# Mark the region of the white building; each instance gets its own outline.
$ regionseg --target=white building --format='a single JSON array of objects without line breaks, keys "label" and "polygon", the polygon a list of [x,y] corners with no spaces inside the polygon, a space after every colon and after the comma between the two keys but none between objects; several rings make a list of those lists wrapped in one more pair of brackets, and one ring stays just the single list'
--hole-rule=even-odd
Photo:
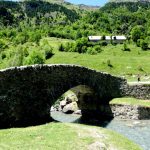
[{"label": "white building", "polygon": [[122,43],[128,39],[123,35],[119,36],[103,36],[105,37],[101,36],[88,36],[88,40],[92,42],[96,42],[104,40],[105,41],[108,43],[111,43],[111,41],[114,43]]}]

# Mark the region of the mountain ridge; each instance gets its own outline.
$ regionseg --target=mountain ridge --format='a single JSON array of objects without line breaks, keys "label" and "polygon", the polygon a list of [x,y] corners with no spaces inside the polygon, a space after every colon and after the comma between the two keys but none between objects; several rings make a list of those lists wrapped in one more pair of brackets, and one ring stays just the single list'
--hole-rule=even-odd
[{"label": "mountain ridge", "polygon": [[150,2],[150,0],[110,0],[109,2],[121,3],[124,2],[136,2],[134,3],[139,2]]}]

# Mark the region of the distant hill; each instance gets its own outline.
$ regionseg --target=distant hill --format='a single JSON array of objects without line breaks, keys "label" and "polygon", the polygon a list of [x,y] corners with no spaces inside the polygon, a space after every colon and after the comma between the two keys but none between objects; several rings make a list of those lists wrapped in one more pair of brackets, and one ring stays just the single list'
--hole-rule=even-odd
[{"label": "distant hill", "polygon": [[14,23],[16,24],[17,23],[26,18],[30,19],[35,18],[37,19],[37,23],[45,21],[50,22],[73,22],[79,18],[79,12],[72,8],[72,9],[67,7],[63,5],[58,4],[53,1],[55,3],[51,3],[46,1],[38,0],[34,1],[30,0],[31,1],[27,0],[18,2],[10,1],[0,1],[0,20],[1,24],[8,25],[6,24],[10,25]]},{"label": "distant hill", "polygon": [[134,12],[138,11],[139,9],[143,9],[142,8],[147,10],[150,9],[150,0],[110,0],[109,3],[107,3],[103,8],[102,6],[101,10],[109,12],[118,8],[123,8],[121,9],[127,8],[129,11]]},{"label": "distant hill", "polygon": [[150,2],[150,0],[111,0],[108,2],[115,2],[119,3],[124,2]]}]

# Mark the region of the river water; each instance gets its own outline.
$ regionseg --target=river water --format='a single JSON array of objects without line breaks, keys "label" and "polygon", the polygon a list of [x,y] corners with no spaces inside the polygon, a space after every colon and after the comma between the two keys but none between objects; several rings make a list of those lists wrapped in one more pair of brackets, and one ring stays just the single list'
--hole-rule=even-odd
[{"label": "river water", "polygon": [[[98,121],[92,120],[92,125],[100,126],[101,127],[105,127],[105,128],[113,130],[125,136],[129,139],[133,141],[139,145],[144,149],[142,150],[150,150],[150,120],[120,120],[114,119],[110,121]],[[80,120],[81,116],[79,115],[73,115],[75,114],[70,115],[59,112],[51,112],[51,116],[57,121],[62,122],[69,122],[82,123],[81,118]]]}]

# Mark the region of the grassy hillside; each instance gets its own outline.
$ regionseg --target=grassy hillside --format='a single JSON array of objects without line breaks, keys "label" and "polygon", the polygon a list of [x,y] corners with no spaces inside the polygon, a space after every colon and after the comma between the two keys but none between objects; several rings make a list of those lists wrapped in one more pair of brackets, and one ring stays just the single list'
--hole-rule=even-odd
[{"label": "grassy hillside", "polygon": [[58,123],[52,123],[48,124],[34,127],[22,128],[16,128],[12,129],[0,130],[0,149],[6,149],[4,150],[12,149],[19,150],[40,149],[49,150],[47,149],[56,150],[78,150],[97,149],[97,147],[101,147],[103,149],[114,150],[128,150],[126,149],[135,150],[141,150],[141,148],[137,145],[125,138],[125,137],[118,134],[112,131],[101,128],[87,126],[83,125]]},{"label": "grassy hillside", "polygon": [[[83,65],[90,68],[120,76],[124,76],[130,80],[136,80],[137,73],[142,75],[142,80],[149,80],[150,72],[150,30],[149,26],[150,22],[150,18],[149,3],[133,3],[129,2],[125,3],[109,3],[104,6],[100,10],[81,13],[80,9],[74,9],[72,4],[68,4],[61,1],[51,0],[51,3],[44,1],[32,1],[28,0],[19,3],[15,2],[8,2],[0,1],[0,68],[4,68],[14,66],[28,65],[38,63],[62,63]],[[88,48],[88,45],[84,45],[85,40],[90,35],[108,35],[122,35],[122,34],[126,35],[127,39],[126,43],[121,45],[114,45],[110,44],[106,46],[104,41],[95,46],[92,42]],[[61,43],[65,45],[66,41],[75,43],[70,49],[70,47],[64,52],[57,51]],[[94,55],[89,55],[88,51],[92,51]],[[39,61],[35,61],[34,58],[38,57]],[[130,50],[126,52],[125,47]],[[69,8],[65,6],[72,6]],[[97,48],[99,52],[95,51]],[[63,3],[63,5],[59,4]]]},{"label": "grassy hillside", "polygon": [[[137,46],[132,44],[127,47],[129,47],[131,51],[123,51],[123,44],[115,45],[116,46],[110,45],[103,47],[102,48],[102,52],[99,53],[95,55],[85,54],[81,54],[74,52],[62,52],[58,51],[58,48],[61,43],[65,44],[65,43],[69,42],[71,43],[76,41],[71,40],[56,38],[52,38],[46,37],[48,38],[43,38],[40,42],[41,47],[40,51],[43,52],[44,48],[42,48],[43,43],[46,39],[51,47],[52,47],[54,55],[51,58],[47,59],[45,63],[50,64],[75,64],[85,66],[89,68],[93,69],[110,73],[118,76],[122,76],[126,78],[130,81],[136,81],[137,79],[137,74],[141,74],[142,76],[141,80],[144,81],[149,81],[150,79],[150,60],[149,62],[150,55],[150,51],[142,51],[141,48],[137,47]],[[5,68],[11,66],[15,66],[17,62],[17,52],[16,54],[10,50],[15,49],[15,47],[13,48],[11,47],[9,52],[8,50],[8,54],[6,53],[4,54],[9,55],[11,52],[14,57],[6,59],[8,58],[0,59],[0,69]],[[37,46],[32,45],[31,43],[27,43],[23,46],[19,48],[24,49],[25,49],[29,52],[36,48],[37,50]],[[10,60],[9,65],[8,63],[8,59]]]},{"label": "grassy hillside", "polygon": [[[86,66],[86,67],[94,69],[101,71],[108,72],[112,74],[117,75],[124,76],[130,80],[137,80],[137,74],[141,74],[143,75],[142,81],[143,80],[149,80],[149,78],[144,77],[144,75],[150,75],[150,60],[149,62],[150,55],[150,51],[143,51],[135,45],[131,44],[129,46],[131,50],[130,52],[126,51],[123,51],[123,45],[115,45],[117,46],[109,45],[107,46],[102,48],[103,51],[97,55],[81,54],[76,53],[72,52],[60,52],[58,51],[58,47],[61,42],[63,43],[68,41],[69,40],[65,40],[53,38],[48,38],[50,43],[54,48],[54,52],[55,54],[52,58],[47,60],[46,63],[51,63],[49,64],[58,63],[74,64],[81,65]],[[109,66],[109,63],[111,63],[112,67]],[[69,41],[72,42],[74,41]]]}]

